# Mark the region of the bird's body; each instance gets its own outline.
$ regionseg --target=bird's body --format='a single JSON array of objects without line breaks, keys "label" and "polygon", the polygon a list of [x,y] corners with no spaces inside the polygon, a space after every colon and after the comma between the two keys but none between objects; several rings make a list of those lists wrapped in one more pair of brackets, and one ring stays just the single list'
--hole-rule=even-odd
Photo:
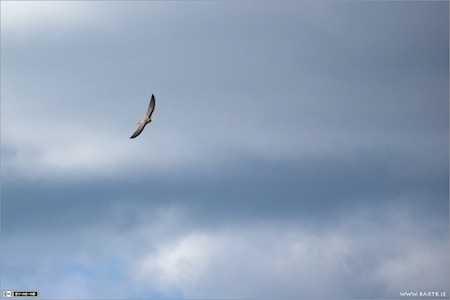
[{"label": "bird's body", "polygon": [[154,110],[155,106],[155,98],[153,94],[152,95],[147,112],[144,118],[140,120],[139,120],[137,124],[139,125],[135,132],[133,134],[130,138],[131,139],[137,137],[143,130],[146,125],[151,122],[151,116]]}]

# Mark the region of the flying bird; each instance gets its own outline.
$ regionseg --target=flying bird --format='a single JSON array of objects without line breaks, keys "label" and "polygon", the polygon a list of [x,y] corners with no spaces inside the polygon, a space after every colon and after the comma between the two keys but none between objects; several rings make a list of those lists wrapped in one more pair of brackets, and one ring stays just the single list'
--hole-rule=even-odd
[{"label": "flying bird", "polygon": [[151,122],[151,116],[154,110],[155,106],[155,98],[153,94],[152,95],[148,108],[147,112],[144,118],[140,120],[139,120],[137,124],[139,125],[135,132],[133,134],[130,138],[131,139],[137,137],[143,130],[146,125]]}]

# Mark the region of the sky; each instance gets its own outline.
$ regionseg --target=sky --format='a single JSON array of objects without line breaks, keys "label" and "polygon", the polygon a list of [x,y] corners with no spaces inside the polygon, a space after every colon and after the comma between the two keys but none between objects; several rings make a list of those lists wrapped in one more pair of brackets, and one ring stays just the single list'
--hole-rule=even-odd
[{"label": "sky", "polygon": [[[445,1],[321,1],[316,3],[305,1],[1,1],[1,290],[38,290],[42,299],[397,299],[404,292],[440,292],[433,299],[449,298],[449,3]],[[157,99],[152,121],[138,138],[129,140],[138,119],[144,116],[152,93]]]}]

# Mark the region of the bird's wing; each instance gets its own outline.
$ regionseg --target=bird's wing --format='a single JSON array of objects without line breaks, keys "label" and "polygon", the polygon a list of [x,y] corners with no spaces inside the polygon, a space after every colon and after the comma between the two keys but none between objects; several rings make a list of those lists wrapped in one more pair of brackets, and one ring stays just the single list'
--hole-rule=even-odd
[{"label": "bird's wing", "polygon": [[145,122],[140,122],[139,126],[130,138],[131,139],[137,137],[143,130],[147,123]]},{"label": "bird's wing", "polygon": [[146,118],[150,119],[151,116],[154,110],[155,106],[155,98],[153,94],[152,95],[149,105],[146,116]]}]

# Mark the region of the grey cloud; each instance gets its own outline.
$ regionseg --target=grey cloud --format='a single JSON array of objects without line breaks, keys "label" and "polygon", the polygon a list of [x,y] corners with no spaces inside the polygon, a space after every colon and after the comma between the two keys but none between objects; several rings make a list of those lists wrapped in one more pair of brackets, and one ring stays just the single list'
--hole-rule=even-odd
[{"label": "grey cloud", "polygon": [[[193,177],[184,172],[175,177],[168,177],[162,174],[140,173],[121,178],[113,182],[109,180],[92,180],[56,186],[41,183],[31,184],[24,182],[3,187],[3,207],[14,213],[4,216],[3,227],[12,231],[28,227],[46,230],[68,226],[79,226],[85,223],[95,222],[97,218],[109,218],[101,212],[114,203],[125,201],[131,205],[151,209],[173,204],[183,207],[203,223],[231,220],[236,221],[261,218],[276,219],[302,218],[315,220],[317,226],[331,222],[343,211],[351,210],[357,207],[375,207],[395,202],[416,207],[427,214],[442,215],[448,207],[446,200],[448,189],[448,176],[444,167],[429,171],[425,178],[419,175],[422,170],[417,170],[417,175],[411,174],[407,167],[410,161],[399,164],[400,157],[396,156],[359,154],[358,156],[342,157],[313,157],[298,163],[288,161],[279,163],[259,161],[251,158],[243,158],[219,167],[220,173],[200,173]],[[15,214],[23,214],[23,220],[14,218]]]},{"label": "grey cloud", "polygon": [[[73,19],[66,22],[47,14],[50,22],[63,22],[55,32],[46,25],[34,27],[5,27],[2,13],[2,289],[39,289],[47,298],[281,298],[397,298],[400,291],[416,289],[448,291],[448,2],[361,2],[311,4],[300,2],[94,2],[74,12]],[[158,100],[151,128],[133,144],[127,139],[153,92]],[[75,21],[85,14],[88,22]]]}]

